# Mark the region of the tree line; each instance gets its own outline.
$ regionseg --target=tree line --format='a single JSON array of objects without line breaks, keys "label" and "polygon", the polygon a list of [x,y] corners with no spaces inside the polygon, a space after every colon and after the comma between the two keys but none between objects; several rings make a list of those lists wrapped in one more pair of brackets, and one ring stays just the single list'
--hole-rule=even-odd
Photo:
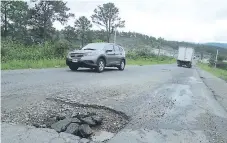
[{"label": "tree line", "polygon": [[[88,17],[83,16],[76,18],[74,13],[70,13],[70,9],[67,5],[67,2],[61,1],[46,1],[43,0],[39,1],[31,1],[29,5],[27,1],[1,1],[1,36],[3,40],[5,39],[21,43],[27,45],[42,44],[46,42],[55,42],[61,40],[65,40],[72,45],[74,44],[78,45],[83,46],[88,43],[93,42],[111,42],[111,37],[117,28],[121,28],[125,26],[125,21],[119,17],[119,10],[114,3],[106,3],[102,5],[98,5],[94,10],[92,15],[90,16],[91,22]],[[123,39],[124,42],[121,43],[121,40],[118,40],[119,44],[123,44],[127,47],[134,45],[143,45],[151,45],[151,46],[159,49],[162,47],[166,46],[174,49],[178,49],[178,46],[190,46],[195,47],[195,51],[205,54],[215,54],[216,50],[218,47],[192,43],[187,42],[169,41],[162,38],[157,38],[150,36],[134,32],[121,32],[117,31],[117,38]],[[62,25],[66,25],[64,29],[58,30],[52,25],[56,21],[60,22]],[[73,26],[67,25],[66,24],[71,17],[75,19]],[[219,48],[220,53],[227,56],[227,50]],[[93,25],[100,27],[102,30],[92,30]],[[126,40],[131,38],[136,40],[127,41]],[[33,4],[33,7],[29,6]]]},{"label": "tree line", "polygon": [[[68,11],[71,9],[66,6],[67,2],[61,1],[38,1],[38,3],[35,1],[31,1],[31,3],[35,3],[35,7],[30,7],[26,1],[2,1],[1,6],[1,36],[4,38],[9,38],[15,41],[19,41],[25,43],[25,44],[42,43],[46,41],[50,41],[59,40],[62,33],[65,39],[69,41],[80,40],[82,46],[88,41],[92,38],[88,36],[92,33],[99,34],[104,34],[101,40],[109,42],[111,33],[113,32],[113,30],[119,27],[124,27],[125,21],[119,17],[119,9],[112,3],[108,3],[101,5],[97,6],[94,10],[94,14],[91,15],[92,23],[87,17],[83,16],[76,19],[73,26],[67,26],[61,31],[56,30],[53,26],[53,22],[57,21],[64,25],[71,18],[76,16]],[[98,32],[91,30],[93,23],[105,29]]]}]

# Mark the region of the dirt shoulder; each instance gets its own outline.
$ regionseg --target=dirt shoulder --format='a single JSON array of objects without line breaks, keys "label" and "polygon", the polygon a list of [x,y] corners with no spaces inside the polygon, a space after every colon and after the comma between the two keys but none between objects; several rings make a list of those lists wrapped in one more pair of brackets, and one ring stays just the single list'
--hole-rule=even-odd
[{"label": "dirt shoulder", "polygon": [[197,70],[201,78],[207,87],[211,90],[213,94],[215,99],[221,104],[226,111],[227,111],[227,82],[207,72],[198,68]]}]

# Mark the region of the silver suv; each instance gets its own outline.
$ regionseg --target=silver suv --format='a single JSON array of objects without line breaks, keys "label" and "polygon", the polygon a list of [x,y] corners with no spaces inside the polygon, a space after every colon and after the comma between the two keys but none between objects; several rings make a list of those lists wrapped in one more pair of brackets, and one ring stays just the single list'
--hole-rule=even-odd
[{"label": "silver suv", "polygon": [[66,59],[66,63],[69,67],[73,71],[78,69],[80,67],[84,67],[93,69],[94,67],[98,73],[103,71],[105,67],[116,67],[120,70],[124,70],[126,62],[125,56],[125,52],[123,48],[123,47],[120,46],[112,43],[92,43],[87,45],[80,50],[75,50],[71,52],[69,52]]}]

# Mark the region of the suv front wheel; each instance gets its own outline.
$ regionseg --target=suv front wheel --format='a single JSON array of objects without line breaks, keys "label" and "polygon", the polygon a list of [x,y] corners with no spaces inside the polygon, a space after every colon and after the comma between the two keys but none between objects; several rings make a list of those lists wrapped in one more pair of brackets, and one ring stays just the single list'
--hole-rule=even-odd
[{"label": "suv front wheel", "polygon": [[118,69],[122,71],[124,70],[125,66],[125,61],[123,60],[122,59],[119,67],[118,65]]},{"label": "suv front wheel", "polygon": [[100,73],[104,71],[105,67],[105,62],[102,58],[98,60],[97,63],[96,71]]},{"label": "suv front wheel", "polygon": [[79,67],[75,65],[69,65],[69,67],[72,71],[76,71]]}]

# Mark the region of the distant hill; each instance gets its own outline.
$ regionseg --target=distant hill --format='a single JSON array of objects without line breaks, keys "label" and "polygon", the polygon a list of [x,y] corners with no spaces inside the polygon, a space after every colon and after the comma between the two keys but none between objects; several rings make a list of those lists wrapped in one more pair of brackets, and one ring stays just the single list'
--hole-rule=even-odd
[{"label": "distant hill", "polygon": [[205,45],[215,46],[223,48],[227,48],[227,43],[205,43]]},{"label": "distant hill", "polygon": [[[158,38],[139,33],[133,32],[118,32],[117,30],[116,37],[116,43],[124,47],[126,51],[133,51],[139,49],[143,50],[152,49],[160,49],[158,48],[168,51],[171,53],[177,51],[179,46],[194,47],[195,51],[197,54],[210,55],[214,55],[216,54],[216,50],[218,47],[219,51],[219,54],[225,56],[227,55],[227,42],[225,48],[220,47],[212,44],[211,42],[209,43],[196,43],[181,41],[172,41],[166,40],[162,38]],[[104,30],[92,30],[86,40],[89,43],[96,40],[102,41],[106,41],[106,34]],[[75,40],[73,45],[80,45],[80,40]],[[114,42],[114,35],[112,34],[110,38],[110,42]],[[61,32],[63,36],[64,35],[62,30]],[[60,37],[64,39],[64,36]],[[223,43],[218,43],[221,44]]]},{"label": "distant hill", "polygon": [[[216,49],[219,48],[219,51],[220,55],[226,56],[227,54],[227,44],[225,48],[214,45],[204,44],[201,43],[201,44],[189,42],[179,41],[170,41],[163,39],[159,40],[161,39],[150,36],[145,35],[140,33],[128,32],[120,32],[122,33],[117,33],[117,37],[116,39],[117,43],[121,45],[127,49],[128,50],[132,49],[136,49],[149,48],[158,48],[158,45],[161,45],[161,49],[164,49],[169,51],[178,50],[178,47],[181,46],[185,46],[194,47],[196,53],[200,54],[202,53],[205,55],[215,55],[216,53]],[[111,41],[113,41],[113,36],[112,34],[110,42]]]}]

